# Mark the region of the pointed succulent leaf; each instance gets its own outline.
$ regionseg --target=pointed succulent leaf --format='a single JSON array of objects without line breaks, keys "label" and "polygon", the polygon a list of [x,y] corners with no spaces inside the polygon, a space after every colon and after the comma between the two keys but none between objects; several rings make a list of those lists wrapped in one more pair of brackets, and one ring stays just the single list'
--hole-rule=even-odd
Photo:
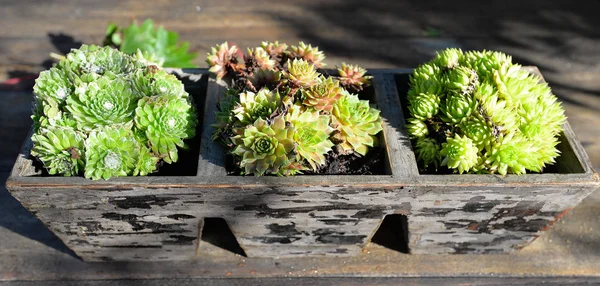
[{"label": "pointed succulent leaf", "polygon": [[114,125],[99,128],[91,132],[85,143],[86,154],[85,177],[97,180],[102,179],[107,180],[112,177],[133,175],[139,156],[139,146],[131,131],[131,127],[126,125]]},{"label": "pointed succulent leaf", "polygon": [[409,135],[413,138],[418,138],[426,136],[429,134],[428,128],[425,122],[422,121],[416,118],[409,118],[407,121],[407,125],[406,125]]},{"label": "pointed succulent leaf", "polygon": [[366,69],[362,68],[357,65],[347,65],[346,63],[342,63],[341,68],[338,68],[339,80],[342,86],[348,90],[357,92],[362,90],[365,87],[370,85],[373,77],[366,75]]},{"label": "pointed succulent leaf", "polygon": [[248,91],[239,94],[239,103],[233,110],[234,116],[243,124],[251,124],[260,118],[265,119],[272,115],[281,104],[281,99],[279,93],[276,91],[270,91],[269,89],[265,88],[256,93]]},{"label": "pointed succulent leaf", "polygon": [[447,138],[447,142],[442,144],[442,148],[440,153],[444,158],[442,161],[441,165],[453,169],[457,169],[460,174],[467,172],[478,163],[478,149],[469,137],[462,137],[456,134],[454,138]]},{"label": "pointed succulent leaf", "polygon": [[342,151],[346,153],[356,152],[361,155],[365,155],[370,147],[378,146],[378,138],[375,136],[383,129],[382,125],[382,121],[379,115],[380,111],[369,106],[368,100],[360,100],[357,95],[350,94],[346,93],[335,103],[332,112],[332,123],[337,132],[333,137]]},{"label": "pointed succulent leaf", "polygon": [[318,111],[314,110],[303,110],[302,105],[293,105],[288,111],[285,117],[286,121],[291,123],[295,128],[294,141],[297,145],[295,150],[300,158],[306,160],[315,172],[319,166],[326,164],[325,154],[332,150],[333,144],[329,139],[330,135],[334,130],[330,125],[330,116],[326,115],[320,115]]},{"label": "pointed succulent leaf", "polygon": [[302,89],[302,94],[304,99],[302,103],[307,106],[311,107],[319,111],[325,111],[330,113],[332,111],[334,103],[342,96],[342,91],[344,90],[340,86],[340,82],[330,77],[328,78],[321,77],[318,84],[312,86],[306,89]]},{"label": "pointed succulent leaf", "polygon": [[415,151],[417,155],[417,160],[422,161],[425,168],[432,164],[437,168],[440,163],[440,144],[435,140],[430,138],[424,137],[419,137],[415,145]]},{"label": "pointed succulent leaf", "polygon": [[79,132],[69,127],[56,127],[53,126],[45,128],[39,129],[32,137],[33,146],[30,154],[41,160],[50,175],[59,174],[65,176],[73,176],[77,175],[83,170],[85,159],[85,150],[84,146],[85,136],[82,132]]},{"label": "pointed succulent leaf", "polygon": [[285,175],[288,166],[294,162],[295,158],[295,144],[293,140],[295,129],[292,125],[286,123],[282,115],[274,118],[270,124],[266,121],[260,118],[253,124],[243,128],[234,129],[235,135],[232,139],[236,146],[232,153],[236,155],[244,174],[252,174],[257,176],[261,176],[266,174]]},{"label": "pointed succulent leaf", "polygon": [[227,66],[230,65],[235,56],[238,51],[238,49],[236,45],[229,46],[228,42],[224,42],[224,43],[211,48],[211,52],[209,53],[206,61],[210,67],[209,71],[216,74],[217,79],[221,79],[223,77],[227,74]]},{"label": "pointed succulent leaf", "polygon": [[315,66],[307,61],[302,59],[295,59],[293,60],[288,60],[287,65],[287,71],[284,75],[287,80],[291,82],[295,86],[305,88],[312,86],[318,83],[318,77],[319,75],[315,68]]},{"label": "pointed succulent leaf", "polygon": [[291,51],[289,52],[290,58],[302,59],[313,65],[317,68],[321,68],[327,66],[324,62],[325,56],[322,51],[319,51],[318,47],[314,47],[310,44],[306,45],[304,42],[300,42],[297,46],[291,46]]},{"label": "pointed succulent leaf", "polygon": [[167,163],[177,162],[178,158],[178,152],[177,147],[185,147],[183,140],[195,137],[195,130],[198,122],[196,117],[195,110],[192,105],[188,102],[189,98],[184,98],[173,96],[153,96],[141,98],[138,102],[135,111],[135,124],[137,128],[145,133],[149,141],[152,152],[160,156]]}]

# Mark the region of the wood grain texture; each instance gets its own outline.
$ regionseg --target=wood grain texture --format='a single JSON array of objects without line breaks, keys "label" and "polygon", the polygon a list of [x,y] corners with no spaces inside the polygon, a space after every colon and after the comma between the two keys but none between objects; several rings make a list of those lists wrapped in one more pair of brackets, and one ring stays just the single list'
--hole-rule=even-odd
[{"label": "wood grain texture", "polygon": [[[399,214],[408,216],[409,246],[412,253],[506,253],[525,246],[599,186],[598,175],[591,169],[587,156],[566,123],[564,135],[567,139],[562,147],[569,155],[558,159],[571,166],[562,173],[497,176],[493,175],[419,175],[406,138],[401,111],[393,71],[373,71],[375,98],[386,120],[385,140],[388,146],[391,175],[367,176],[344,176],[248,177],[226,176],[220,155],[206,143],[205,137],[212,133],[209,128],[217,97],[224,89],[224,83],[208,80],[203,127],[201,155],[196,176],[114,178],[107,181],[92,181],[81,178],[42,177],[33,169],[29,156],[30,142],[26,142],[7,182],[8,190],[83,259],[89,261],[124,260],[183,260],[202,255],[199,236],[202,219],[217,217],[225,219],[246,254],[253,257],[279,257],[356,255],[369,241],[386,215]],[[176,72],[185,77],[185,73],[201,73],[206,71],[185,70]],[[571,169],[580,173],[564,173]]]}]

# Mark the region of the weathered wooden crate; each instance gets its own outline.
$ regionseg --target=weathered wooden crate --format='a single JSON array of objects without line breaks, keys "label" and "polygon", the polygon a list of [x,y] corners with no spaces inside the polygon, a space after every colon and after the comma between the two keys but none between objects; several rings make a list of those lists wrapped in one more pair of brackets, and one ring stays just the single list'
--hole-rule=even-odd
[{"label": "weathered wooden crate", "polygon": [[[8,190],[85,261],[136,260],[179,260],[202,256],[201,237],[207,218],[223,218],[246,255],[264,257],[288,257],[312,255],[355,255],[369,242],[385,218],[404,216],[408,223],[407,243],[411,253],[506,253],[527,245],[599,186],[599,178],[569,125],[565,123],[559,147],[561,155],[556,166],[544,174],[508,175],[420,175],[405,128],[400,96],[406,94],[408,70],[374,70],[372,97],[385,120],[382,141],[385,149],[387,169],[385,175],[343,176],[304,175],[293,177],[243,177],[226,175],[224,153],[210,139],[215,103],[222,94],[225,83],[207,77],[206,70],[177,71],[184,79],[189,92],[204,111],[199,156],[188,155],[182,169],[173,168],[174,177],[161,175],[145,177],[115,178],[108,181],[93,181],[78,177],[46,177],[34,168],[29,157],[30,140],[26,141],[7,182]],[[387,233],[406,232],[406,224],[389,225],[402,220],[391,219],[386,222]]]}]

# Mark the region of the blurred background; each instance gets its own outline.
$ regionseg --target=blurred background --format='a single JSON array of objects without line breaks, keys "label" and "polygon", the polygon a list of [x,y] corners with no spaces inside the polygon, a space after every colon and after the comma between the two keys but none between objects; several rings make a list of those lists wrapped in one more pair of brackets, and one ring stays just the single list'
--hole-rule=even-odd
[{"label": "blurred background", "polygon": [[[202,1],[172,0],[167,1],[121,0],[86,1],[68,0],[44,1],[26,0],[0,0],[0,183],[0,253],[23,255],[29,251],[47,255],[48,270],[61,264],[83,268],[71,256],[59,257],[54,251],[69,252],[61,242],[9,195],[3,186],[21,145],[29,131],[33,83],[39,71],[49,68],[54,63],[49,53],[64,54],[82,44],[102,44],[109,23],[126,26],[136,19],[140,23],[149,18],[169,30],[179,33],[180,39],[190,43],[189,50],[199,54],[193,63],[206,68],[206,53],[215,45],[228,41],[242,48],[258,46],[263,41],[278,41],[293,44],[302,41],[319,47],[327,56],[325,63],[333,69],[344,61],[368,68],[412,68],[432,57],[436,51],[449,47],[496,50],[511,54],[516,63],[537,66],[565,107],[568,120],[585,148],[596,170],[600,170],[600,7],[600,1],[560,1],[540,0],[518,1],[477,1],[455,0],[422,1],[418,0],[388,1],[323,1],[212,0]],[[565,273],[575,275],[582,265],[590,268],[600,256],[600,221],[600,195],[597,191],[557,225],[520,254],[519,259],[526,259],[551,261],[557,257],[573,257],[574,264],[565,265]],[[0,268],[5,270],[27,266],[32,259],[23,258]],[[10,279],[10,271],[0,275],[0,279]],[[34,242],[19,241],[24,236]]]}]

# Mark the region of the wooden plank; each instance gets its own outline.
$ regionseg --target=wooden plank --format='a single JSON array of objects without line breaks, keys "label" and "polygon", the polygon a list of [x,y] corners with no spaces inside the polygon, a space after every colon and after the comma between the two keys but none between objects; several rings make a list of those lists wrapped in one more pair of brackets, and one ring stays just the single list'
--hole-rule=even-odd
[{"label": "wooden plank", "polygon": [[208,83],[208,87],[204,113],[203,112],[204,120],[204,127],[201,136],[200,158],[199,159],[197,175],[201,177],[219,177],[227,175],[225,168],[225,154],[217,143],[212,140],[212,135],[215,129],[211,126],[217,122],[215,116],[217,109],[217,105],[227,90],[227,84],[222,80],[217,81],[212,75]]},{"label": "wooden plank", "polygon": [[375,90],[375,98],[374,102],[381,111],[381,116],[384,121],[384,129],[383,133],[384,141],[382,141],[386,148],[393,176],[404,177],[414,176],[419,174],[414,154],[410,145],[409,138],[404,123],[403,115],[396,86],[395,80],[392,74],[384,73],[374,75],[372,84]]}]

